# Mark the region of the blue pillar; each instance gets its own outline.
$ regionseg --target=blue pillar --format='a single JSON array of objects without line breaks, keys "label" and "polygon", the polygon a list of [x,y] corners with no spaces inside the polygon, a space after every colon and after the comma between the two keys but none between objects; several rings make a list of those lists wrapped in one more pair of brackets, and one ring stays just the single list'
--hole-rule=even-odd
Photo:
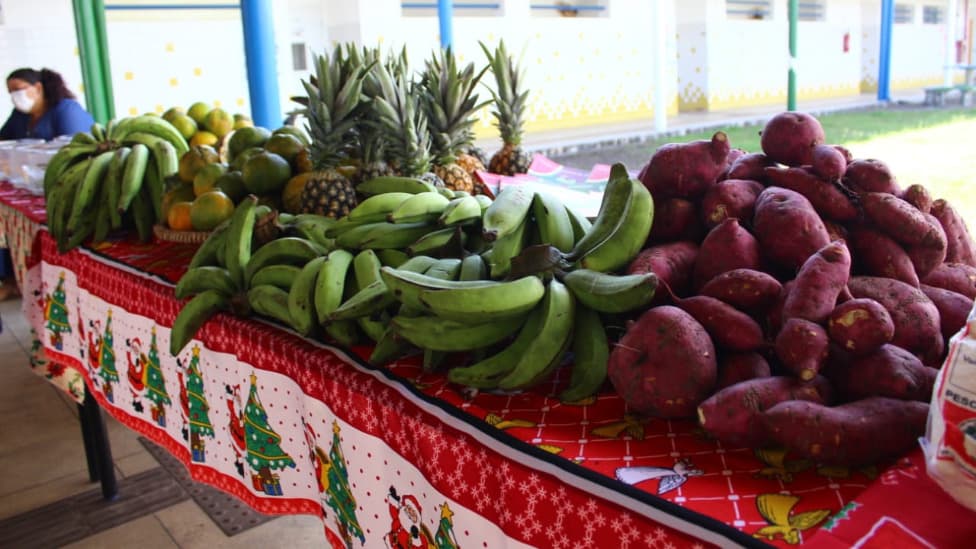
[{"label": "blue pillar", "polygon": [[437,6],[438,10],[439,26],[440,39],[441,47],[445,49],[451,48],[453,40],[453,31],[452,27],[453,23],[453,4],[452,0],[438,0]]},{"label": "blue pillar", "polygon": [[877,99],[880,101],[890,101],[890,76],[891,54],[891,45],[894,16],[893,0],[882,0],[879,58],[879,65]]},{"label": "blue pillar", "polygon": [[243,28],[247,75],[252,116],[255,125],[273,129],[282,125],[283,118],[280,106],[272,10],[272,0],[241,0],[241,13]]}]

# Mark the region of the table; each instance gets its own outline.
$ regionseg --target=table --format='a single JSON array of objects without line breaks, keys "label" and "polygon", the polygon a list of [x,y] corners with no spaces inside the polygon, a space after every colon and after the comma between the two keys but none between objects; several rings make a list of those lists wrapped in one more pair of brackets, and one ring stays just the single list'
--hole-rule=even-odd
[{"label": "table", "polygon": [[[166,448],[186,465],[193,478],[235,495],[261,513],[308,513],[322,517],[324,534],[333,547],[379,547],[426,538],[432,547],[615,547],[756,545],[842,547],[858,542],[901,543],[923,539],[935,546],[958,546],[972,536],[972,514],[949,500],[925,475],[919,451],[884,469],[845,470],[821,468],[778,452],[727,448],[703,436],[693,422],[646,420],[629,415],[621,400],[608,390],[589,402],[563,403],[551,397],[566,380],[557,375],[552,385],[517,394],[472,393],[447,383],[442,373],[424,373],[415,359],[401,361],[384,370],[365,364],[370,348],[343,349],[313,342],[271,323],[222,315],[207,324],[179,357],[168,356],[169,328],[180,306],[171,291],[194,248],[170,243],[141,244],[124,240],[61,255],[41,224],[33,236],[6,233],[22,244],[31,241],[24,265],[24,313],[39,335],[38,343],[52,362],[74,368],[103,408],[125,425]],[[30,204],[18,203],[10,189],[0,184],[5,227],[16,228],[9,215],[30,216]],[[924,506],[899,504],[909,499]]]}]

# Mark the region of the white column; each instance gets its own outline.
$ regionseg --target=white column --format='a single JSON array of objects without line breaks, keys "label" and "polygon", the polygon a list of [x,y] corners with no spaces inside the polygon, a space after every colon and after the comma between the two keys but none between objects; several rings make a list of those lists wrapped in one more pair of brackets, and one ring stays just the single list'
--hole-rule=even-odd
[{"label": "white column", "polygon": [[952,86],[955,69],[953,67],[956,63],[956,48],[955,43],[956,39],[957,17],[957,0],[949,0],[947,10],[946,17],[944,69],[944,86]]}]

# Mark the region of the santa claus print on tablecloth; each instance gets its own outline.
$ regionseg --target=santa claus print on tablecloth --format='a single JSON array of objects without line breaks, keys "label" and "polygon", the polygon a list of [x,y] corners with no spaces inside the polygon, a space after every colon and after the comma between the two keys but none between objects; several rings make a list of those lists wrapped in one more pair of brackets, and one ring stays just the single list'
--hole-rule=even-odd
[{"label": "santa claus print on tablecloth", "polygon": [[140,413],[144,411],[143,403],[140,399],[144,394],[149,369],[148,366],[149,361],[142,349],[143,343],[141,339],[137,338],[126,339],[126,362],[127,366],[126,370],[132,401],[131,407],[133,411]]},{"label": "santa claus print on tablecloth", "polygon": [[391,528],[384,538],[389,549],[458,549],[459,547],[453,528],[453,518],[454,514],[447,502],[437,507],[440,513],[436,533],[432,534],[428,525],[424,522],[420,503],[414,495],[409,494],[399,495],[395,487],[391,486],[386,497],[386,501],[391,519]]}]

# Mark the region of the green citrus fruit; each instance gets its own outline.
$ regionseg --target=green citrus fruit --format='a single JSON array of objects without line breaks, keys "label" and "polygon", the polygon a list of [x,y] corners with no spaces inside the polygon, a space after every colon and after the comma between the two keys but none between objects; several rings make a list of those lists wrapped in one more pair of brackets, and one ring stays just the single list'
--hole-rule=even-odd
[{"label": "green citrus fruit", "polygon": [[198,126],[194,120],[188,116],[183,114],[176,114],[169,122],[182,134],[185,139],[190,140],[198,130]]},{"label": "green citrus fruit", "polygon": [[300,140],[292,134],[280,133],[271,136],[264,145],[265,150],[279,155],[288,160],[290,164],[295,165],[297,155],[305,148]]},{"label": "green citrus fruit", "polygon": [[194,192],[193,185],[185,183],[180,183],[164,194],[162,200],[162,219],[168,219],[169,211],[172,205],[178,202],[192,202],[196,196]]},{"label": "green citrus fruit", "polygon": [[234,203],[225,193],[218,191],[212,191],[199,195],[193,202],[190,211],[190,219],[192,226],[195,230],[210,231],[218,225],[231,217],[235,209]]},{"label": "green citrus fruit", "polygon": [[178,174],[181,181],[192,184],[197,172],[206,165],[218,162],[219,158],[218,154],[213,147],[206,145],[194,145],[180,158]]},{"label": "green citrus fruit", "polygon": [[194,195],[198,196],[211,191],[216,190],[216,183],[218,179],[228,171],[227,165],[222,163],[211,163],[202,167],[196,172],[193,182]]},{"label": "green citrus fruit", "polygon": [[309,146],[311,144],[311,140],[307,132],[302,127],[286,125],[276,129],[273,131],[273,135],[282,134],[292,135],[299,139],[305,146]]},{"label": "green citrus fruit", "polygon": [[232,116],[224,110],[220,108],[214,108],[206,115],[204,125],[210,132],[220,138],[232,131],[234,122]]},{"label": "green citrus fruit", "polygon": [[194,102],[189,108],[186,113],[189,116],[199,125],[203,127],[205,119],[211,108],[206,102]]},{"label": "green citrus fruit", "polygon": [[244,182],[249,192],[260,195],[279,192],[291,176],[291,169],[288,161],[279,155],[265,151],[252,154],[244,163],[242,170]]},{"label": "green citrus fruit", "polygon": [[233,170],[227,172],[218,178],[216,182],[216,189],[221,191],[228,195],[236,204],[247,195],[247,188],[244,184],[242,172],[238,170]]},{"label": "green citrus fruit", "polygon": [[246,127],[235,130],[228,140],[228,152],[229,156],[232,160],[239,154],[246,149],[253,147],[262,147],[268,140],[272,133],[268,129],[261,127]]}]

